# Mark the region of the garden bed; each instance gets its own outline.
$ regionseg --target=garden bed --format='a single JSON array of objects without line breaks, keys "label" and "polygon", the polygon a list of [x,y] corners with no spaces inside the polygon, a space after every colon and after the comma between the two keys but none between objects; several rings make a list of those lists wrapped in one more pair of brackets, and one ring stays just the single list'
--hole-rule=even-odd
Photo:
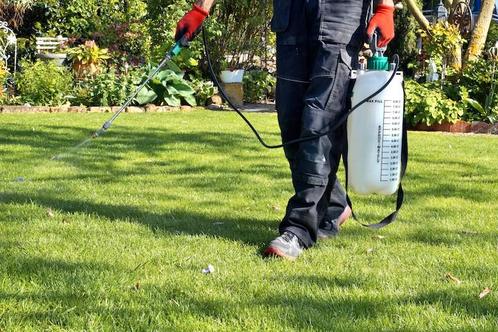
[{"label": "garden bed", "polygon": [[441,131],[439,132],[462,133],[487,134],[498,134],[498,123],[492,124],[480,121],[467,122],[465,121],[459,120],[455,123],[444,122],[440,124],[427,125],[423,123],[420,123],[414,126],[412,126],[408,129],[415,131],[427,131],[434,132]]},{"label": "garden bed", "polygon": [[[83,106],[57,106],[53,107],[43,106],[22,106],[0,105],[0,113],[84,113],[88,112],[97,113],[112,113],[117,112],[120,108],[120,106],[106,107],[102,106],[98,107],[90,106],[91,107]],[[143,107],[131,106],[126,108],[125,112],[132,113],[157,112],[167,112],[180,109],[183,110],[189,110],[193,108],[189,106],[174,107],[168,106],[157,106],[151,104]]]}]

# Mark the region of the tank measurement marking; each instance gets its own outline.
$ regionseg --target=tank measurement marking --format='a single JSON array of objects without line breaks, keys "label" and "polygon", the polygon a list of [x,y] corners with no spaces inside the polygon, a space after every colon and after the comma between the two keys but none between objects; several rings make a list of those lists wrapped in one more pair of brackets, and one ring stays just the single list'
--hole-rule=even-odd
[{"label": "tank measurement marking", "polygon": [[378,150],[380,159],[381,166],[380,179],[381,182],[394,182],[398,180],[399,172],[399,167],[398,158],[399,160],[401,130],[400,126],[401,122],[402,104],[400,100],[384,100],[384,114],[382,127],[379,126],[378,134],[379,138]]}]

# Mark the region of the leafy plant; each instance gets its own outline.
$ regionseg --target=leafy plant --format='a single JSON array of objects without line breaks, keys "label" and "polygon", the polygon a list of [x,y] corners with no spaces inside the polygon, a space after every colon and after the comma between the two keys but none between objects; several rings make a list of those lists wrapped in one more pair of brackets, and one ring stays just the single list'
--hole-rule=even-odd
[{"label": "leafy plant", "polygon": [[22,71],[17,78],[17,82],[19,93],[23,102],[35,105],[54,106],[58,106],[67,103],[72,90],[73,78],[71,74],[66,68],[57,66],[50,62],[38,61],[34,63],[26,62],[21,63]]},{"label": "leafy plant", "polygon": [[[462,118],[468,121],[484,121],[492,123],[498,121],[498,96],[496,93],[496,71],[497,61],[493,59],[479,59],[479,60],[468,63],[462,73],[450,78],[450,82],[444,87],[447,95],[456,100],[460,99],[467,107],[467,110]],[[458,89],[458,96],[455,98],[455,89]]]},{"label": "leafy plant", "polygon": [[103,49],[99,48],[95,41],[91,40],[92,41],[87,41],[83,44],[73,48],[69,48],[67,52],[71,60],[79,62],[83,64],[88,64],[92,63],[98,65],[103,64],[106,60],[110,58],[109,54],[107,49]]},{"label": "leafy plant", "polygon": [[89,106],[115,106],[123,104],[131,93],[136,89],[136,85],[139,81],[141,77],[141,71],[135,70],[126,70],[119,73],[114,66],[110,68],[101,73],[98,74],[94,77],[88,76],[78,82],[75,89],[74,97],[71,101],[75,104],[79,104]]},{"label": "leafy plant", "polygon": [[[400,64],[405,67],[402,69],[411,69],[415,67],[417,63],[416,61],[418,53],[417,44],[417,35],[418,25],[414,17],[406,6],[395,11],[395,33],[396,37],[389,44],[389,46],[386,52],[390,56],[394,54],[398,54],[400,58]],[[421,7],[422,1],[417,0],[417,2]]]},{"label": "leafy plant", "polygon": [[5,85],[8,75],[8,71],[4,61],[2,60],[0,60],[0,99],[4,94]]},{"label": "leafy plant", "polygon": [[463,116],[466,106],[447,97],[437,84],[433,83],[427,83],[421,84],[408,79],[405,83],[405,89],[406,97],[405,104],[406,108],[405,112],[407,120],[412,124],[425,123],[426,125],[439,124],[445,122],[454,123]]},{"label": "leafy plant", "polygon": [[195,98],[198,105],[202,105],[204,106],[208,103],[209,99],[217,93],[217,89],[211,81],[207,81],[199,79],[192,79],[191,81],[191,85],[195,92]]},{"label": "leafy plant", "polygon": [[269,98],[273,97],[272,94],[274,88],[276,84],[276,78],[271,74],[267,71],[263,70],[253,70],[245,72],[243,81],[244,87],[244,99],[248,102],[257,102]]},{"label": "leafy plant", "polygon": [[[177,106],[181,106],[182,100],[192,106],[196,106],[196,100],[194,96],[195,91],[194,90],[183,77],[183,73],[168,68],[162,70],[150,81],[144,87],[137,96],[135,100],[139,105],[143,105],[151,103],[162,105]],[[151,74],[155,67],[149,64],[148,72]],[[144,82],[147,76],[145,74],[141,81]]]},{"label": "leafy plant", "polygon": [[423,39],[425,49],[429,56],[433,59],[440,69],[443,63],[447,63],[450,64],[458,70],[461,65],[461,49],[465,41],[460,34],[459,29],[456,25],[451,24],[446,21],[441,21],[431,26],[429,33],[422,29],[420,32]]}]

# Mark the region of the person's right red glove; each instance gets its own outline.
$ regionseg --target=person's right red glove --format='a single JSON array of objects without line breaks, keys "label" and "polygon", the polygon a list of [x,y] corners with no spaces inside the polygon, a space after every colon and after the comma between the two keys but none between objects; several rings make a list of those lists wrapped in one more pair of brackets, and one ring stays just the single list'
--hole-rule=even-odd
[{"label": "person's right red glove", "polygon": [[367,30],[367,35],[371,38],[375,29],[379,29],[381,35],[378,41],[378,47],[383,47],[387,45],[395,36],[394,29],[394,13],[395,7],[382,4],[378,4],[375,10],[375,13],[372,17],[368,25]]},{"label": "person's right red glove", "polygon": [[206,10],[199,6],[194,4],[193,9],[186,13],[180,20],[177,25],[175,36],[175,42],[184,37],[185,37],[187,41],[191,41],[195,37],[203,22],[209,14]]}]

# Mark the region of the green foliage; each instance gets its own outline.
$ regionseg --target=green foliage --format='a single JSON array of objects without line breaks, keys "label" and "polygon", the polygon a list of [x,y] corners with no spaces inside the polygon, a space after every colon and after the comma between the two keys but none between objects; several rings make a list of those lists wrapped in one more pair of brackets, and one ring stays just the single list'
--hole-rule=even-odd
[{"label": "green foliage", "polygon": [[453,86],[459,86],[462,92],[461,95],[464,102],[470,98],[476,102],[466,102],[470,107],[464,115],[464,119],[470,121],[475,120],[491,122],[492,123],[498,121],[498,96],[495,91],[497,80],[496,74],[497,64],[496,60],[490,59],[479,59],[479,60],[467,63],[461,75],[454,82]]},{"label": "green foliage", "polygon": [[398,54],[400,57],[400,64],[406,67],[412,67],[414,64],[417,57],[417,33],[419,26],[415,19],[406,6],[404,6],[403,9],[395,11],[395,37],[389,44],[387,50],[388,55]]},{"label": "green foliage", "polygon": [[491,21],[491,22],[488,33],[484,50],[488,50],[489,48],[494,47],[496,42],[498,42],[498,23],[494,21]]},{"label": "green foliage", "polygon": [[421,34],[424,41],[424,47],[426,51],[439,67],[443,60],[449,57],[453,50],[460,49],[465,41],[460,34],[458,27],[445,21],[434,24],[430,28],[430,35],[422,29]]},{"label": "green foliage", "polygon": [[[182,104],[182,100],[192,106],[196,106],[196,100],[194,96],[195,91],[183,77],[183,73],[169,69],[163,69],[156,74],[153,79],[149,81],[137,96],[135,100],[139,105],[143,105],[153,103],[160,105],[179,106]],[[150,76],[155,69],[155,66],[149,65],[148,71]],[[142,81],[143,83],[148,75],[144,75]]]},{"label": "green foliage", "polygon": [[66,68],[58,67],[51,62],[38,61],[34,63],[22,62],[22,71],[17,78],[17,82],[19,93],[23,102],[35,105],[56,106],[66,104],[71,93],[73,82],[73,78],[71,74]]},{"label": "green foliage", "polygon": [[276,78],[271,74],[268,71],[260,70],[245,71],[243,82],[244,86],[244,97],[245,101],[250,102],[257,102],[269,98],[273,97],[272,93],[276,84]]},{"label": "green foliage", "polygon": [[211,97],[217,93],[217,89],[214,85],[212,81],[207,81],[200,79],[190,79],[190,83],[195,92],[195,97],[197,105],[204,106],[208,103]]},{"label": "green foliage", "polygon": [[213,13],[216,18],[216,24],[219,35],[215,35],[211,40],[210,44],[213,57],[216,61],[216,66],[220,66],[220,62],[227,61],[223,69],[231,69],[248,68],[254,65],[257,59],[264,59],[268,54],[270,46],[273,46],[270,41],[272,35],[268,28],[272,13],[272,1],[227,0],[223,0],[218,3]]},{"label": "green foliage", "polygon": [[0,95],[3,87],[9,74],[8,70],[4,61],[2,60],[0,60]]},{"label": "green foliage", "polygon": [[405,81],[405,92],[406,96],[405,105],[406,107],[405,112],[406,118],[410,124],[424,123],[428,125],[437,124],[444,122],[454,123],[464,114],[465,106],[453,100],[448,98],[436,83],[425,83],[421,84],[411,80]]},{"label": "green foliage", "polygon": [[117,73],[116,67],[110,67],[110,68],[94,77],[90,76],[86,76],[83,80],[77,82],[74,95],[76,96],[70,101],[75,104],[90,106],[118,106],[123,104],[127,98],[136,88],[136,84],[140,80],[141,72],[137,70],[127,71]]},{"label": "green foliage", "polygon": [[69,36],[78,39],[95,39],[104,47],[106,47],[133,62],[138,62],[146,60],[150,53],[150,38],[147,32],[148,23],[147,16],[147,5],[145,1],[139,0],[118,1],[114,0],[49,0],[44,3],[48,20],[46,28],[49,34]]},{"label": "green foliage", "polygon": [[[177,21],[192,7],[192,1],[188,0],[148,0],[148,17],[150,20],[149,30],[152,42],[152,60],[157,62],[161,60],[173,44]],[[186,75],[190,78],[201,79],[203,70],[205,71],[206,67],[203,60],[203,46],[200,36],[191,42],[188,48],[182,50],[180,54],[175,57],[175,62],[181,68],[186,71]],[[214,11],[206,21],[204,25],[209,37],[210,49],[214,41],[221,36],[221,32],[224,27],[219,24],[217,15]],[[215,52],[214,56],[216,63],[224,57]]]},{"label": "green foliage", "polygon": [[0,60],[0,104],[4,104],[7,99],[7,94],[6,92],[5,85],[8,75],[9,74],[7,69],[3,60]]}]

